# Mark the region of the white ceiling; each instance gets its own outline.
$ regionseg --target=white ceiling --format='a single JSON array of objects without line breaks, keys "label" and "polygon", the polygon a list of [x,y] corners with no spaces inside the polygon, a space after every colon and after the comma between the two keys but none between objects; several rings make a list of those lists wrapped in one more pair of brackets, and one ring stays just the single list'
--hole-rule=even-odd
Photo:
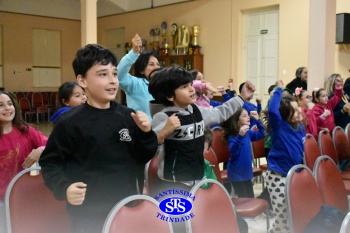
[{"label": "white ceiling", "polygon": [[[80,0],[0,0],[0,11],[26,14],[71,19],[80,20]],[[99,17],[118,14],[133,11],[155,7],[178,3],[183,2],[192,1],[190,0],[97,0],[97,16]]]}]

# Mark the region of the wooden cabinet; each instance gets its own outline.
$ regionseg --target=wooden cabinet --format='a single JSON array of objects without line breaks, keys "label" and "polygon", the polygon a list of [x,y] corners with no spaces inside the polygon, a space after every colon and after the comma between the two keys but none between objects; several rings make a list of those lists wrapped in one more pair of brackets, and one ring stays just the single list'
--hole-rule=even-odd
[{"label": "wooden cabinet", "polygon": [[176,64],[188,70],[195,69],[199,70],[202,74],[203,72],[203,55],[201,54],[195,54],[191,55],[172,55],[160,56],[159,58],[159,62],[161,66],[169,66],[175,64]]}]

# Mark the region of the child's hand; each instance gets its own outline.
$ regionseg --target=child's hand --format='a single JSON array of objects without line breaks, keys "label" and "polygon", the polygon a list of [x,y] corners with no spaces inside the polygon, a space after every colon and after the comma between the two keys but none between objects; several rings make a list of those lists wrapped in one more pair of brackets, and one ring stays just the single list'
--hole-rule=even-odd
[{"label": "child's hand", "polygon": [[217,88],[218,92],[220,92],[222,94],[226,94],[225,88],[222,86],[218,86]]},{"label": "child's hand", "polygon": [[74,183],[69,186],[66,192],[67,200],[71,205],[81,205],[83,202],[85,198],[86,190],[87,185],[85,183],[81,182],[76,182],[78,183]]},{"label": "child's hand", "polygon": [[253,119],[258,120],[259,119],[259,115],[257,111],[250,111],[250,117],[255,118]]},{"label": "child's hand", "polygon": [[244,136],[249,129],[249,125],[244,125],[240,128],[239,135]]},{"label": "child's hand", "polygon": [[181,123],[179,119],[176,115],[176,113],[175,113],[169,117],[167,121],[165,126],[163,128],[157,135],[158,140],[158,144],[159,144],[163,143],[166,138],[172,133],[173,133],[175,129],[181,126]]},{"label": "child's hand", "polygon": [[181,126],[181,123],[178,117],[175,113],[169,117],[167,122],[163,129],[165,129],[168,133],[168,135],[172,133],[175,129]]},{"label": "child's hand", "polygon": [[345,112],[349,112],[350,108],[350,103],[346,103],[343,107],[343,111]]},{"label": "child's hand", "polygon": [[141,50],[142,45],[142,41],[138,34],[136,34],[132,40],[133,50],[135,53],[139,54]]},{"label": "child's hand", "polygon": [[138,127],[144,132],[149,132],[151,129],[151,125],[150,121],[148,117],[144,112],[138,111],[136,113],[132,112],[131,115],[131,116],[134,120]]},{"label": "child's hand", "polygon": [[36,161],[38,161],[43,150],[40,148],[36,148],[38,149],[33,149],[29,155],[27,156],[22,165],[23,169],[31,167]]},{"label": "child's hand", "polygon": [[325,109],[323,114],[321,114],[325,117],[329,116],[330,114],[330,110],[326,109]]},{"label": "child's hand", "polygon": [[248,81],[246,81],[246,82],[243,86],[241,93],[241,95],[244,100],[251,99],[254,94],[255,90],[255,87],[252,82]]},{"label": "child's hand", "polygon": [[277,80],[275,84],[277,88],[278,87],[283,88],[284,86],[283,81],[281,80]]}]

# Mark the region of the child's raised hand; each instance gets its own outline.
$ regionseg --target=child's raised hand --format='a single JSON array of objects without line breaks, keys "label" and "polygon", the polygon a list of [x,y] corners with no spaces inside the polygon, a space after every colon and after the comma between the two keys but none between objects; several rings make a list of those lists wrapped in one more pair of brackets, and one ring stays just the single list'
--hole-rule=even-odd
[{"label": "child's raised hand", "polygon": [[240,129],[239,133],[242,137],[243,136],[246,134],[249,129],[249,125],[243,125]]},{"label": "child's raised hand", "polygon": [[326,109],[325,109],[323,114],[321,114],[325,117],[329,116],[330,114],[330,110]]},{"label": "child's raised hand", "polygon": [[81,182],[77,182],[72,184],[68,187],[68,188],[66,192],[67,200],[71,205],[81,205],[83,202],[85,198],[86,190],[87,185],[85,183]]},{"label": "child's raised hand", "polygon": [[250,117],[255,118],[253,119],[258,120],[259,119],[259,115],[257,111],[250,111]]},{"label": "child's raised hand", "polygon": [[243,86],[241,93],[242,98],[246,100],[247,99],[251,99],[254,94],[255,90],[255,87],[253,83],[249,81],[246,81],[246,82]]},{"label": "child's raised hand", "polygon": [[218,86],[217,88],[218,92],[220,92],[222,94],[226,94],[225,88],[222,86]]},{"label": "child's raised hand", "polygon": [[144,132],[149,132],[151,129],[151,125],[150,121],[148,117],[145,113],[140,111],[136,111],[136,113],[132,112],[131,115],[131,116],[134,120],[138,127]]},{"label": "child's raised hand", "polygon": [[138,54],[140,53],[142,45],[142,41],[138,34],[136,34],[132,40],[133,51]]},{"label": "child's raised hand", "polygon": [[281,80],[277,80],[275,84],[277,88],[278,87],[283,88],[284,86],[283,81]]}]

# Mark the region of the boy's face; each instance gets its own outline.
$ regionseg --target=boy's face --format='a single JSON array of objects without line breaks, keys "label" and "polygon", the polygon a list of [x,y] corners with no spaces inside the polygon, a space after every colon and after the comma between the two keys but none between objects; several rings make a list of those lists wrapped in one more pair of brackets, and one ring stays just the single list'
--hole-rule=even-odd
[{"label": "boy's face", "polygon": [[80,75],[77,76],[77,80],[80,86],[84,88],[88,97],[88,104],[96,108],[105,109],[110,107],[110,101],[115,100],[117,92],[119,85],[117,74],[117,68],[110,63],[107,65],[96,64],[89,69],[86,74],[86,77],[83,77]]},{"label": "boy's face", "polygon": [[174,106],[182,108],[187,108],[189,104],[195,103],[196,101],[195,89],[193,88],[192,83],[191,81],[190,83],[184,84],[179,87],[175,90],[175,96],[169,98],[168,97],[169,101],[173,102]]}]

